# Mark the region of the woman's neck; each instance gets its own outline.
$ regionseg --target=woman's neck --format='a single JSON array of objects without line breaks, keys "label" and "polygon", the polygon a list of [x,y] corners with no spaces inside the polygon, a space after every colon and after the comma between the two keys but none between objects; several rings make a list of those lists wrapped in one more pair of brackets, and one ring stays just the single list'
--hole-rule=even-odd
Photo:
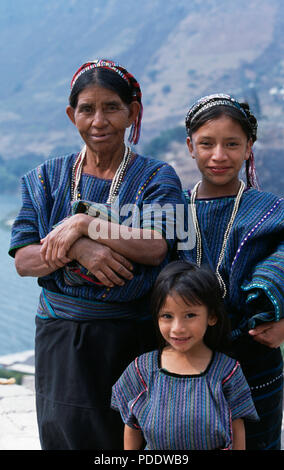
[{"label": "woman's neck", "polygon": [[83,173],[87,173],[102,179],[112,179],[114,176],[124,156],[125,147],[124,145],[113,153],[105,152],[94,152],[87,148],[86,155],[83,167]]}]

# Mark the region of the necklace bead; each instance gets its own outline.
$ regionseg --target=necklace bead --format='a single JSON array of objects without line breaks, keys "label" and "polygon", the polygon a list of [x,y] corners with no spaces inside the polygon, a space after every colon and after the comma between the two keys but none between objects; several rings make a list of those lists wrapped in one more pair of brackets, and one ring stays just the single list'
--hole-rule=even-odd
[{"label": "necklace bead", "polygon": [[[110,204],[114,202],[119,192],[120,187],[122,183],[124,175],[132,155],[130,147],[126,146],[123,158],[118,168],[117,169],[113,179],[111,185],[107,201],[107,204]],[[84,146],[77,158],[74,164],[72,169],[71,186],[71,202],[78,200],[80,196],[78,189],[82,173],[83,164],[86,157],[86,146]]]},{"label": "necklace bead", "polygon": [[[223,292],[223,298],[226,296],[227,292],[226,286],[224,281],[221,276],[219,270],[223,260],[225,254],[225,250],[234,221],[237,214],[240,202],[245,186],[244,182],[242,180],[240,183],[240,187],[237,194],[234,205],[230,220],[225,231],[222,245],[217,264],[216,269],[216,275],[222,288]],[[202,259],[202,238],[197,216],[196,206],[195,202],[198,188],[201,182],[200,180],[194,187],[191,194],[191,207],[192,217],[196,232],[197,246],[197,265],[200,266]]]}]

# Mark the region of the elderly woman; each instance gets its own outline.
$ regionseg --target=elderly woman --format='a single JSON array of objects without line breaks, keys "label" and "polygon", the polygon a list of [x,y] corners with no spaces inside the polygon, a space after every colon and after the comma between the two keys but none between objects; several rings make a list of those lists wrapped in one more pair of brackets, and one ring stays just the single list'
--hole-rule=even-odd
[{"label": "elderly woman", "polygon": [[[43,449],[122,449],[122,423],[118,414],[110,409],[111,388],[129,362],[137,355],[153,348],[155,340],[148,302],[150,290],[161,268],[169,261],[175,242],[174,238],[166,240],[166,221],[163,217],[151,224],[151,207],[155,204],[163,205],[170,203],[174,206],[183,202],[180,182],[174,170],[163,162],[135,154],[124,142],[126,129],[130,127],[129,141],[134,144],[138,143],[142,116],[141,89],[135,78],[121,66],[109,60],[97,60],[81,66],[72,79],[67,115],[78,130],[85,144],[82,152],[47,161],[22,178],[23,205],[13,227],[9,254],[15,257],[16,269],[21,276],[36,276],[42,289],[36,319],[36,401],[40,440]],[[127,204],[136,208],[136,221],[129,222],[129,213],[124,210]]]}]

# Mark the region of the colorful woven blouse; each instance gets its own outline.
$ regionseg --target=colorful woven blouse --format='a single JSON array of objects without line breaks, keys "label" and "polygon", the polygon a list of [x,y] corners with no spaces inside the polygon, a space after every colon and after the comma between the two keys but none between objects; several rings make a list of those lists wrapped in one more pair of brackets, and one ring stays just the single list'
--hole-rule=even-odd
[{"label": "colorful woven blouse", "polygon": [[[64,268],[59,269],[47,276],[39,278],[39,283],[43,288],[38,315],[45,319],[51,316],[59,316],[65,318],[73,308],[75,319],[90,319],[97,310],[99,318],[139,314],[136,300],[147,296],[160,270],[170,259],[177,238],[167,238],[166,220],[161,217],[160,223],[155,218],[155,229],[164,235],[169,247],[168,255],[160,266],[147,266],[133,262],[133,279],[126,282],[124,286],[115,286],[111,288],[98,284],[87,282],[75,284],[69,282],[68,271]],[[72,214],[71,201],[71,190],[72,168],[77,156],[73,154],[68,156],[48,160],[37,168],[27,173],[22,179],[22,207],[13,225],[9,254],[13,257],[17,248],[33,244],[37,244],[51,231],[53,226]],[[143,228],[151,228],[151,213],[144,215],[152,204],[158,204],[162,206],[169,203],[174,206],[183,204],[185,200],[182,193],[180,181],[174,169],[169,165],[161,161],[137,155],[129,164],[119,191],[119,208],[128,204],[137,207],[139,216],[144,222]],[[80,182],[79,189],[81,200],[106,204],[112,180],[101,179],[83,172]],[[126,212],[120,214],[120,223],[131,216]],[[144,303],[140,302],[141,306],[145,307]],[[80,298],[81,305],[77,304]]]},{"label": "colorful woven blouse", "polygon": [[113,387],[111,407],[119,411],[125,424],[131,427],[141,430],[146,441],[146,450],[195,450],[228,449],[232,448],[232,421],[239,418],[254,420],[258,419],[248,386],[238,362],[219,352],[214,353],[210,363],[205,371],[199,375],[180,375],[171,373],[160,367],[160,352],[156,350],[140,356],[130,364]]},{"label": "colorful woven blouse", "polygon": [[[260,421],[246,424],[247,448],[257,450],[280,448],[281,434],[283,383],[283,362],[280,350],[260,344],[248,334],[248,330],[266,321],[277,321],[284,317],[284,199],[267,192],[259,191],[255,189],[248,189],[243,193],[238,211],[229,237],[220,271],[227,288],[227,294],[225,299],[226,309],[230,317],[232,330],[232,341],[230,352],[240,363],[250,388]],[[215,271],[225,231],[232,212],[235,197],[220,197],[222,198],[196,199],[196,208],[202,239],[202,263],[208,263]],[[196,263],[196,248],[183,253],[186,258]],[[185,191],[185,195],[190,202],[190,191]]]},{"label": "colorful woven blouse", "polygon": [[[264,321],[276,321],[284,317],[284,199],[271,194],[253,189],[244,191],[240,204],[229,238],[220,271],[222,277],[226,284],[228,293],[225,300],[232,324],[234,337]],[[222,244],[225,231],[231,215],[235,199],[233,196],[207,199],[196,199],[196,205],[197,215],[202,238],[202,248],[203,252],[202,263],[208,264],[215,271]],[[190,251],[184,253],[185,257],[191,261],[196,262],[196,247]],[[188,201],[190,201],[190,192],[184,191]]]}]

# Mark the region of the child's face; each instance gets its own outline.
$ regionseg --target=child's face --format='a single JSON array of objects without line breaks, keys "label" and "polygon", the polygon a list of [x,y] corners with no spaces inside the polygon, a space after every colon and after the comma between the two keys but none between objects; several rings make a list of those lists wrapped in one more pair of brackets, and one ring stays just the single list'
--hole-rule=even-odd
[{"label": "child's face", "polygon": [[172,295],[168,295],[164,304],[158,315],[158,323],[161,334],[167,343],[174,349],[181,352],[198,351],[198,348],[204,347],[203,339],[208,326],[208,325],[213,326],[217,321],[216,317],[208,314],[207,306],[203,304],[191,304],[187,303],[177,294],[173,293]]},{"label": "child's face", "polygon": [[207,122],[202,126],[192,135],[192,139],[188,138],[187,143],[190,152],[197,163],[199,169],[203,176],[203,180],[212,186],[225,186],[228,191],[238,180],[238,176],[244,162],[249,158],[251,152],[252,140],[248,141],[246,136],[239,123],[224,115],[216,119],[211,120]]}]

